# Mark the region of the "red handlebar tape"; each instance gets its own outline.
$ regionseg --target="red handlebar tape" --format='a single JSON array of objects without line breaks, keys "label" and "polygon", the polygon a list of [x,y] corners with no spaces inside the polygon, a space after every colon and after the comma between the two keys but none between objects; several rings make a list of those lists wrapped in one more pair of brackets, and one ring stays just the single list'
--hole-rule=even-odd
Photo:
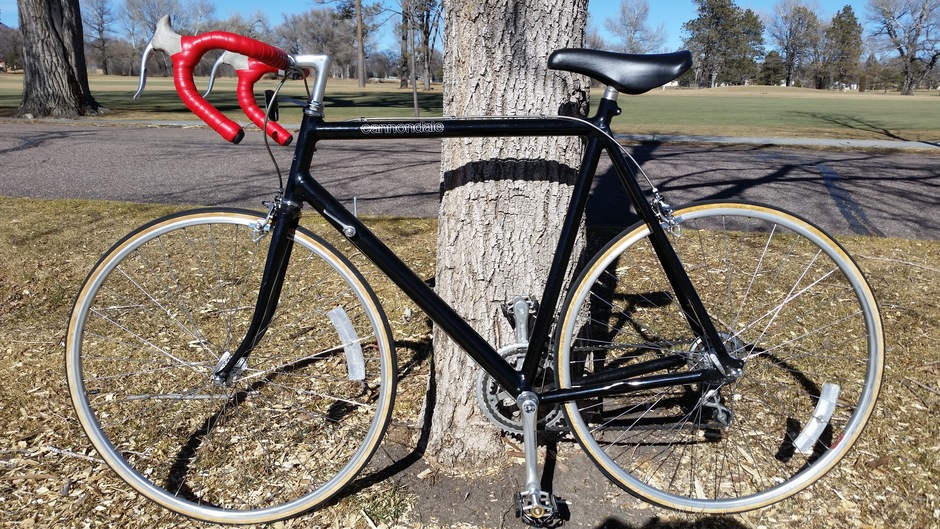
[{"label": "red handlebar tape", "polygon": [[[174,82],[181,99],[188,108],[228,141],[237,144],[244,137],[244,133],[239,125],[226,117],[203,98],[197,89],[193,80],[193,70],[205,53],[214,49],[221,49],[245,55],[277,70],[286,69],[290,63],[288,54],[278,48],[250,38],[227,32],[215,31],[195,36],[182,36],[181,41],[182,51],[172,56],[174,68]],[[243,109],[247,108],[239,94],[239,100]],[[239,82],[239,93],[243,90],[241,76]],[[257,108],[254,103],[252,94],[252,107]],[[274,138],[281,144],[282,139]]]},{"label": "red handlebar tape", "polygon": [[[237,70],[238,81],[237,88],[237,97],[239,104],[246,115],[260,128],[264,128],[265,122],[265,113],[256,103],[254,92],[254,85],[265,73],[275,73],[279,70],[254,59],[249,59],[249,69]],[[265,131],[272,139],[280,145],[287,145],[293,140],[292,135],[285,130],[282,126],[273,121],[268,121]]]}]

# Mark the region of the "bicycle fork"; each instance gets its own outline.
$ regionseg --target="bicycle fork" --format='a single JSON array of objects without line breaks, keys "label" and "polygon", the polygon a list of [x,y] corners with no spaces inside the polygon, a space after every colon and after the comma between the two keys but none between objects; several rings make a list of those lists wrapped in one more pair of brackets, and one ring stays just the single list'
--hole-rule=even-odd
[{"label": "bicycle fork", "polygon": [[301,209],[298,205],[282,200],[275,200],[267,216],[258,230],[273,225],[270,234],[271,240],[266,259],[265,266],[252,320],[244,338],[234,353],[226,351],[220,359],[212,376],[212,381],[219,385],[227,385],[245,368],[247,357],[263,337],[273,317],[276,310],[293,245],[293,234],[299,223]]}]

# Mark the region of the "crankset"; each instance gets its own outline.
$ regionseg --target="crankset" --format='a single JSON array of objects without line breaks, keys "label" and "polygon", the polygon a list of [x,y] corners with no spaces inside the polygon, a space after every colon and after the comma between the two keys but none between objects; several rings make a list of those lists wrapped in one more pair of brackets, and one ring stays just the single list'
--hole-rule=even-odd
[{"label": "crankset", "polygon": [[[485,371],[480,369],[476,389],[477,402],[484,416],[492,423],[508,433],[515,435],[522,435],[522,417],[515,399],[504,389]],[[539,430],[561,430],[564,426],[564,415],[559,405],[543,406],[539,408],[537,425]],[[554,384],[554,368],[552,364],[552,357],[543,358],[536,375],[536,390],[544,389],[549,384]],[[527,348],[526,344],[515,344],[500,350],[501,356],[516,369],[520,369],[523,363]]]}]

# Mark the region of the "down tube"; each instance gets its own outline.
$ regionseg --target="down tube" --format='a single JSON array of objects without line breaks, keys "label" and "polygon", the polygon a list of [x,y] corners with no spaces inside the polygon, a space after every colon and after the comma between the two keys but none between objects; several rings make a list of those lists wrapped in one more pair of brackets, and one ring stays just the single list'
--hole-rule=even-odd
[{"label": "down tube", "polygon": [[302,174],[299,183],[303,190],[305,200],[313,206],[324,218],[345,235],[350,242],[359,249],[381,270],[467,353],[480,365],[493,376],[495,380],[515,396],[528,389],[520,374],[501,358],[495,349],[445,302],[391,250],[314,179],[308,173]]}]

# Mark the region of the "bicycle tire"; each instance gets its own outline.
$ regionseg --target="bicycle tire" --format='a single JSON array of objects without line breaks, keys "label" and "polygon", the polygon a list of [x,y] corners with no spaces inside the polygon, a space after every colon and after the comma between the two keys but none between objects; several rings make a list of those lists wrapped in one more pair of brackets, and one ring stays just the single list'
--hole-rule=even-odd
[{"label": "bicycle tire", "polygon": [[277,312],[264,336],[230,384],[220,386],[209,379],[225,354],[237,348],[252,316],[270,237],[254,228],[265,216],[251,211],[215,208],[184,212],[161,218],[133,231],[104,254],[81,287],[69,321],[65,359],[70,396],[82,426],[98,453],[118,475],[144,496],[173,511],[204,521],[232,524],[262,523],[295,516],[323,504],[354,479],[376,450],[391,417],[397,376],[394,348],[387,320],[371,288],[348,260],[304,228],[298,229]]},{"label": "bicycle tire", "polygon": [[[880,315],[869,284],[845,250],[822,230],[796,216],[771,207],[748,203],[701,203],[674,212],[680,232],[669,237],[730,353],[746,361],[742,376],[721,387],[699,383],[568,402],[563,406],[574,436],[599,469],[616,484],[646,502],[682,511],[724,513],[752,510],[783,500],[817,481],[841,459],[858,438],[874,408],[884,369],[884,339]],[[680,354],[686,361],[673,369],[679,373],[710,364],[699,337],[693,336],[648,239],[649,229],[641,224],[622,232],[589,262],[569,293],[558,330],[557,379],[560,388],[574,388],[587,376],[640,361]]]}]

